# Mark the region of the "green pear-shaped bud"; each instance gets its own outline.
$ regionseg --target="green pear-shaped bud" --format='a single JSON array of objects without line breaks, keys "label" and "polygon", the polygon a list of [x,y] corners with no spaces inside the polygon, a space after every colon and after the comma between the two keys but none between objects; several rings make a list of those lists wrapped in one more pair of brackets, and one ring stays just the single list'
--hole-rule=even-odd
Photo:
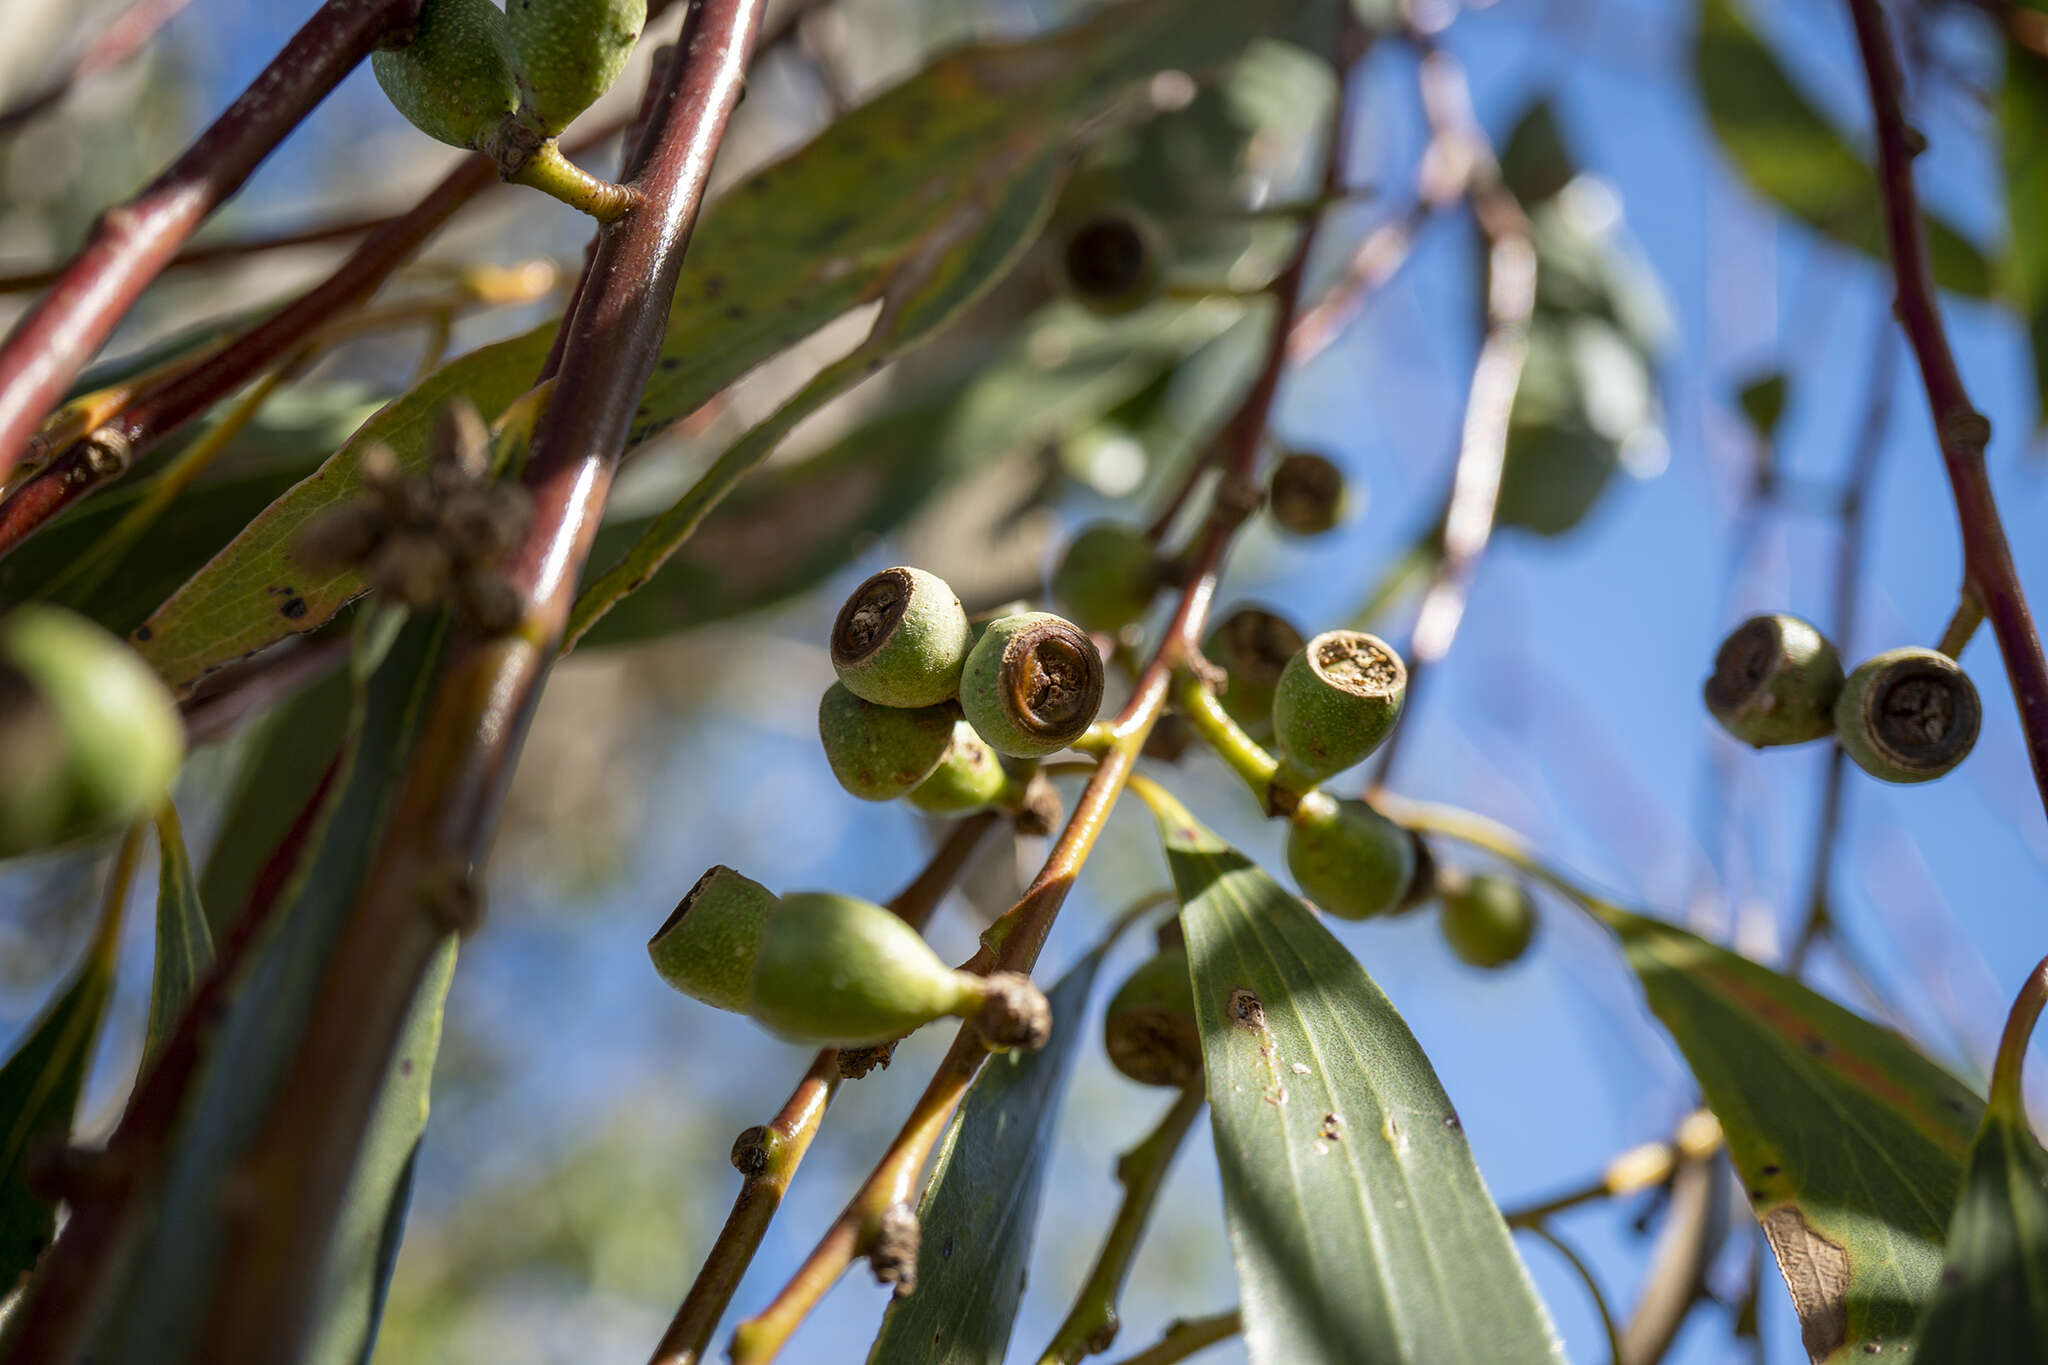
[{"label": "green pear-shaped bud", "polygon": [[1838,741],[1853,760],[1870,775],[1893,783],[1918,783],[1941,777],[1959,764],[1975,745],[1983,716],[1978,693],[1966,673],[1949,656],[1921,647],[1902,647],[1879,654],[1857,666],[1848,676],[1835,706],[1834,727]]},{"label": "green pear-shaped bud", "polygon": [[997,754],[964,720],[954,724],[951,741],[936,769],[905,798],[915,808],[931,815],[961,815],[984,809],[1003,796],[1010,783]]},{"label": "green pear-shaped bud", "polygon": [[1071,620],[1087,630],[1113,634],[1139,619],[1150,606],[1161,580],[1156,549],[1140,528],[1119,521],[1103,520],[1082,528],[1069,544],[1053,576],[1051,586],[1054,599]]},{"label": "green pear-shaped bud", "polygon": [[1717,721],[1733,736],[1757,747],[1797,744],[1826,736],[1834,727],[1834,707],[1843,687],[1843,669],[1835,648],[1815,627],[1794,615],[1776,614],[1752,617],[1732,632],[1718,648],[1713,672],[1703,687],[1704,702]]},{"label": "green pear-shaped bud", "polygon": [[476,150],[488,148],[519,107],[519,93],[504,12],[487,0],[425,0],[412,38],[403,48],[372,53],[372,65],[377,81],[394,106],[422,132],[449,145]]},{"label": "green pear-shaped bud", "polygon": [[1164,237],[1150,220],[1130,206],[1116,206],[1082,220],[1067,234],[1059,248],[1057,279],[1064,289],[1088,309],[1108,317],[1133,311],[1157,297],[1164,272],[1166,251]]},{"label": "green pear-shaped bud", "polygon": [[1204,1072],[1201,1039],[1195,1011],[1188,956],[1184,941],[1165,946],[1136,969],[1111,998],[1104,1019],[1104,1045],[1111,1061],[1121,1073],[1142,1084],[1182,1089],[1202,1083]]},{"label": "green pear-shaped bud", "polygon": [[936,1018],[973,1009],[981,1002],[980,978],[954,970],[941,961],[919,933],[883,907],[850,896],[821,892],[786,894],[763,934],[749,1013],[784,1039],[820,1045],[863,1046],[894,1038]]},{"label": "green pear-shaped bud", "polygon": [[1088,729],[1100,707],[1105,682],[1101,658],[1087,634],[1072,623],[1050,613],[1030,612],[991,621],[970,653],[962,674],[960,704],[968,722],[997,752],[1014,757],[1040,757],[1066,747]]},{"label": "green pear-shaped bud", "polygon": [[1278,682],[1288,661],[1304,647],[1303,637],[1288,620],[1269,610],[1247,605],[1234,611],[1217,625],[1202,647],[1206,659],[1224,670],[1228,678],[1217,700],[1248,737],[1262,744],[1271,741],[1273,702]]},{"label": "green pear-shaped bud", "polygon": [[116,831],[155,808],[166,796],[184,756],[184,728],[175,699],[137,653],[96,624],[67,610],[31,603],[0,618],[0,858]]},{"label": "green pear-shaped bud", "polygon": [[1519,958],[1531,944],[1536,928],[1536,911],[1525,889],[1511,878],[1481,873],[1467,878],[1447,878],[1442,894],[1441,929],[1455,955],[1472,966],[1495,969]]},{"label": "green pear-shaped bud", "polygon": [[1362,801],[1336,799],[1314,792],[1299,804],[1291,816],[1286,845],[1287,864],[1303,894],[1323,910],[1340,918],[1356,920],[1396,910],[1409,891],[1416,873],[1414,837]]},{"label": "green pear-shaped bud", "polygon": [[900,708],[878,705],[855,696],[843,684],[835,683],[822,695],[818,715],[819,733],[826,758],[836,778],[848,792],[865,801],[888,801],[907,795],[934,773],[950,747],[954,717],[946,706]]},{"label": "green pear-shaped bud", "polygon": [[747,1012],[753,996],[753,982],[764,929],[777,907],[777,898],[766,887],[721,864],[708,870],[683,898],[669,918],[648,942],[649,953],[658,972],[671,986],[697,1000],[732,1012]]},{"label": "green pear-shaped bud", "polygon": [[1282,780],[1316,782],[1361,762],[1383,742],[1399,718],[1406,690],[1406,668],[1398,654],[1380,638],[1352,630],[1335,630],[1315,636],[1286,665],[1276,687],[1273,708],[1274,733],[1283,756]]},{"label": "green pear-shaped bud", "polygon": [[839,678],[854,695],[871,702],[894,707],[929,706],[952,699],[958,691],[962,668],[972,641],[966,614],[958,598],[941,578],[918,569],[898,566],[877,573],[859,586],[840,609],[830,636],[830,655]]},{"label": "green pear-shaped bud", "polygon": [[1297,451],[1288,453],[1277,462],[1269,480],[1267,510],[1278,527],[1289,534],[1302,537],[1320,535],[1334,528],[1343,516],[1346,488],[1343,472],[1328,458],[1313,452]]},{"label": "green pear-shaped bud", "polygon": [[507,27],[523,107],[521,116],[543,136],[554,136],[611,87],[621,73],[638,40],[646,18],[646,0],[506,0]]}]

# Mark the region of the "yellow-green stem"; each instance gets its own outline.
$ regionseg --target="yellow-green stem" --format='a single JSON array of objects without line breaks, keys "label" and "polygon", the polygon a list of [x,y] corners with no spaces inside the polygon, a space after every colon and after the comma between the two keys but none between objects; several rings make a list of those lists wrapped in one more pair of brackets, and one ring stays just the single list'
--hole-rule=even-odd
[{"label": "yellow-green stem", "polygon": [[1261,802],[1265,800],[1279,765],[1271,755],[1247,735],[1224,709],[1212,691],[1190,671],[1182,671],[1176,678],[1174,697],[1176,707],[1195,732],[1246,784]]},{"label": "yellow-green stem", "polygon": [[1618,1365],[1622,1358],[1621,1336],[1615,1319],[1602,1289],[1586,1264],[1573,1248],[1543,1225],[1523,1225],[1523,1229],[1547,1242],[1571,1265],[1587,1288],[1600,1318],[1610,1351],[1610,1360]]},{"label": "yellow-green stem", "polygon": [[1953,659],[1958,658],[1985,619],[1984,604],[1974,590],[1966,586],[1937,646],[1939,652]]},{"label": "yellow-green stem", "polygon": [[551,138],[538,147],[519,170],[506,178],[511,182],[536,189],[604,223],[616,221],[637,206],[641,198],[636,190],[595,176],[572,163]]},{"label": "yellow-green stem", "polygon": [[1172,1365],[1242,1332],[1243,1324],[1241,1312],[1234,1309],[1211,1317],[1178,1320],[1169,1326],[1159,1342],[1135,1355],[1128,1357],[1117,1365]]},{"label": "yellow-green stem", "polygon": [[2048,1001],[2048,958],[2044,958],[2029,974],[2011,1008],[1995,1060],[1988,1100],[1988,1109],[2004,1118],[2024,1122],[2023,1085],[2023,1067],[2026,1050],[2039,1017]]}]

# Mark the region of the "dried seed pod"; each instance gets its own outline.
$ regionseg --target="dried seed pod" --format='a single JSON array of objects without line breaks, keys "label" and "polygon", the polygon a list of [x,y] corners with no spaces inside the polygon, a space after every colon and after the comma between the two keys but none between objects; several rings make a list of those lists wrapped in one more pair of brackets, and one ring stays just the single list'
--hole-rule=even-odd
[{"label": "dried seed pod", "polygon": [[995,752],[964,720],[954,723],[951,740],[936,769],[905,798],[912,807],[932,815],[961,815],[984,809],[1002,797],[1011,782]]},{"label": "dried seed pod", "polygon": [[0,858],[114,831],[152,810],[167,794],[184,756],[184,726],[173,697],[153,671],[126,644],[82,616],[51,606],[29,603],[0,618]]},{"label": "dried seed pod", "polygon": [[556,135],[614,84],[629,59],[646,20],[646,0],[506,0],[507,29],[522,101],[521,118],[544,137]]},{"label": "dried seed pod", "polygon": [[961,670],[971,645],[971,632],[960,600],[942,579],[918,569],[900,566],[883,570],[862,583],[840,608],[830,636],[830,655],[839,678],[854,695],[871,702],[894,707],[922,707],[950,700],[958,692]]},{"label": "dried seed pod", "polygon": [[1801,743],[1827,735],[1834,727],[1833,710],[1844,683],[1843,667],[1833,646],[1811,623],[1785,613],[1752,617],[1730,634],[1718,648],[1713,672],[1703,685],[1704,702],[1717,721],[1733,736],[1759,748]]},{"label": "dried seed pod", "polygon": [[1156,549],[1141,529],[1123,522],[1104,519],[1083,527],[1068,545],[1050,583],[1053,597],[1070,619],[1087,630],[1113,634],[1139,619],[1151,604],[1161,580]]},{"label": "dried seed pod", "polygon": [[1142,1084],[1182,1089],[1202,1083],[1204,1072],[1200,1031],[1195,1012],[1188,956],[1184,941],[1165,946],[1138,967],[1111,998],[1104,1017],[1104,1046],[1116,1070]]},{"label": "dried seed pod", "polygon": [[1164,271],[1165,249],[1164,238],[1150,220],[1126,205],[1099,212],[1079,223],[1068,233],[1060,247],[1058,280],[1066,290],[1091,311],[1110,316],[1131,312],[1156,297]]},{"label": "dried seed pod", "polygon": [[1066,747],[1087,730],[1100,708],[1104,686],[1103,663],[1091,639],[1074,624],[1050,613],[1032,612],[1003,618],[990,623],[972,650],[962,674],[960,702],[967,721],[998,752],[1014,757],[1040,757]]},{"label": "dried seed pod", "polygon": [[1273,734],[1272,712],[1275,691],[1287,662],[1304,647],[1304,639],[1286,618],[1262,608],[1247,605],[1236,610],[1218,624],[1204,643],[1204,657],[1224,670],[1228,681],[1217,697],[1223,708],[1248,736],[1261,744],[1270,742]]},{"label": "dried seed pod", "polygon": [[1975,746],[1982,716],[1980,698],[1968,675],[1949,656],[1921,647],[1902,647],[1879,654],[1857,666],[1848,676],[1835,706],[1834,723],[1837,738],[1850,757],[1870,775],[1893,783],[1918,783],[1941,777],[1959,764]]},{"label": "dried seed pod", "polygon": [[399,112],[424,133],[449,145],[475,150],[485,149],[518,109],[519,96],[505,14],[488,0],[425,0],[411,39],[403,48],[372,53],[372,66],[378,83]]},{"label": "dried seed pod", "polygon": [[1416,878],[1415,840],[1409,833],[1362,801],[1334,799],[1317,792],[1304,799],[1291,815],[1286,847],[1288,866],[1305,897],[1338,918],[1357,920],[1396,910]]},{"label": "dried seed pod", "polygon": [[902,708],[878,705],[858,697],[838,682],[824,692],[817,715],[821,742],[834,775],[848,792],[866,801],[889,801],[906,795],[932,775],[947,754],[955,718],[945,706]]},{"label": "dried seed pod", "polygon": [[728,868],[715,867],[700,880],[649,942],[650,956],[663,978],[682,992],[713,1006],[748,1015],[787,1040],[815,1045],[857,1047],[882,1043],[947,1014],[971,1019],[1023,1044],[1042,1043],[1050,1013],[1041,994],[1020,977],[984,978],[947,967],[917,932],[880,905],[833,893],[795,893],[780,897]]},{"label": "dried seed pod", "polygon": [[1361,632],[1337,629],[1316,636],[1288,661],[1276,687],[1272,713],[1275,736],[1283,757],[1282,778],[1289,783],[1320,781],[1363,760],[1383,742],[1398,720],[1405,695],[1407,669],[1398,654],[1380,638]]},{"label": "dried seed pod", "polygon": [[1331,460],[1314,452],[1296,451],[1287,453],[1277,462],[1269,479],[1267,508],[1275,523],[1289,534],[1306,537],[1322,534],[1335,527],[1343,515],[1346,487],[1342,472]]},{"label": "dried seed pod", "polygon": [[1495,969],[1519,958],[1529,946],[1536,930],[1536,911],[1525,889],[1511,878],[1481,873],[1467,878],[1448,878],[1442,896],[1441,929],[1454,954],[1472,966]]}]

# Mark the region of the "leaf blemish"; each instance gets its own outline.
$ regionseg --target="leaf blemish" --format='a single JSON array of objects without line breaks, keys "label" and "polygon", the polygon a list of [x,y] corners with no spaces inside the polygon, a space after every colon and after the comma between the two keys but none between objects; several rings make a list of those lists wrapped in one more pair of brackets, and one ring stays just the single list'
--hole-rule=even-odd
[{"label": "leaf blemish", "polygon": [[1850,1262],[1845,1248],[1814,1230],[1797,1207],[1786,1203],[1760,1218],[1761,1226],[1777,1260],[1801,1325],[1803,1343],[1811,1357],[1820,1360],[1844,1344],[1848,1325],[1846,1297],[1850,1281]]},{"label": "leaf blemish", "polygon": [[1238,1026],[1254,1032],[1265,1033],[1266,1025],[1263,1004],[1254,992],[1246,988],[1236,988],[1228,997],[1226,1015]]}]

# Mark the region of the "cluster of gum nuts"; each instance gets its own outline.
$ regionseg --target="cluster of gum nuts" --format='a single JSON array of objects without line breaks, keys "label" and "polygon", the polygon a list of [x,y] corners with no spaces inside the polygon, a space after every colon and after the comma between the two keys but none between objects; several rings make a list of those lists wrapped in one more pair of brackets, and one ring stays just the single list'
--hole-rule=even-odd
[{"label": "cluster of gum nuts", "polygon": [[1981,703],[1972,681],[1950,656],[1917,645],[1891,649],[1870,658],[1846,674],[1835,648],[1809,621],[1783,613],[1749,618],[1723,641],[1703,690],[1705,703],[1716,720],[1733,736],[1758,748],[1798,744],[1832,735],[1852,760],[1871,776],[1893,783],[1919,783],[1941,777],[1959,764],[1974,747],[1981,724]]}]

